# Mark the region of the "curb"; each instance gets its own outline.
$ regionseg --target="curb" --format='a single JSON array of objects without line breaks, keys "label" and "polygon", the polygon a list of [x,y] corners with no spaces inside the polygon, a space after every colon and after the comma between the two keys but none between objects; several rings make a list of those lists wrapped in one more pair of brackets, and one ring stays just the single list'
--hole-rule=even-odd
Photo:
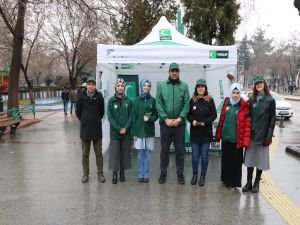
[{"label": "curb", "polygon": [[287,152],[298,157],[300,157],[300,146],[287,146],[286,148],[286,152]]},{"label": "curb", "polygon": [[281,95],[281,97],[282,97],[286,100],[296,101],[300,101],[300,96],[289,96]]}]

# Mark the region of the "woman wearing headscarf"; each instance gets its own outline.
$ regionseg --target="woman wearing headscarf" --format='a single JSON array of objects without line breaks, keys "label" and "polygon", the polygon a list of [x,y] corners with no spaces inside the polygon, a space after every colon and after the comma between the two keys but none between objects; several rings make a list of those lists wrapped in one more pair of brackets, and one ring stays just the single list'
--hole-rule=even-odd
[{"label": "woman wearing headscarf", "polygon": [[154,146],[155,126],[154,122],[157,120],[158,116],[155,104],[155,98],[151,96],[150,92],[151,88],[151,81],[146,79],[140,80],[141,94],[136,99],[133,104],[132,115],[132,124],[133,134],[135,141],[135,147],[138,152],[137,159],[138,181],[141,183],[149,183],[150,167],[150,161],[151,151],[154,150]]},{"label": "woman wearing headscarf", "polygon": [[212,96],[208,95],[207,85],[205,79],[199,79],[196,83],[195,90],[193,96],[190,101],[190,107],[188,115],[188,119],[191,124],[190,129],[190,139],[192,147],[192,158],[193,176],[191,181],[191,185],[195,185],[197,183],[198,171],[199,159],[201,156],[201,174],[199,182],[199,186],[204,186],[205,182],[205,178],[207,170],[208,164],[208,157],[209,145],[213,138],[212,129],[212,122],[216,119],[217,115],[216,108]]},{"label": "woman wearing headscarf", "polygon": [[120,177],[119,178],[120,182],[125,182],[125,177],[124,170],[131,168],[131,159],[130,144],[131,140],[130,137],[131,119],[132,103],[130,99],[125,95],[125,82],[122,78],[118,78],[115,84],[115,94],[109,99],[108,104],[108,109],[107,111],[108,115],[108,119],[110,123],[110,138],[109,161],[109,168],[113,173],[112,183],[116,184],[118,180],[118,170]]},{"label": "woman wearing headscarf", "polygon": [[[259,185],[261,176],[263,170],[267,170],[270,168],[269,159],[269,146],[272,142],[272,138],[274,130],[275,124],[276,105],[275,101],[271,95],[267,85],[262,75],[255,75],[254,80],[255,84],[253,90],[253,94],[250,98],[249,101],[251,117],[251,142],[249,147],[245,151],[244,163],[247,168],[247,184],[243,187],[242,191],[245,192],[251,191],[253,193],[257,193],[259,190]],[[254,167],[256,167],[256,177],[254,182],[252,186],[252,179]]]},{"label": "woman wearing headscarf", "polygon": [[242,172],[243,154],[243,148],[249,146],[250,142],[250,131],[251,121],[249,111],[249,106],[247,102],[241,97],[241,86],[237,83],[233,83],[230,87],[230,97],[226,97],[223,104],[221,113],[216,132],[216,141],[222,140],[222,149],[221,172],[221,180],[226,187],[230,189],[236,190],[237,187],[241,187]]}]

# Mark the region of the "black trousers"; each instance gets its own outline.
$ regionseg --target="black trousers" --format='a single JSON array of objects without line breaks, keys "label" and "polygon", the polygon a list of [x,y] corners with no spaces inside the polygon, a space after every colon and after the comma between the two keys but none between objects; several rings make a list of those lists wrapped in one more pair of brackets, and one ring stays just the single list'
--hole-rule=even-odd
[{"label": "black trousers", "polygon": [[161,164],[160,162],[161,172],[166,174],[169,163],[169,152],[172,141],[174,141],[175,150],[176,156],[176,164],[177,174],[185,172],[184,171],[184,155],[185,149],[184,145],[185,131],[185,126],[181,125],[177,127],[168,127],[165,123],[161,123],[163,124],[160,124],[161,144],[161,151],[160,156]]},{"label": "black trousers", "polygon": [[226,186],[237,187],[241,187],[242,171],[243,153],[243,149],[237,149],[236,144],[237,143],[222,142],[222,151],[221,172],[221,180]]}]

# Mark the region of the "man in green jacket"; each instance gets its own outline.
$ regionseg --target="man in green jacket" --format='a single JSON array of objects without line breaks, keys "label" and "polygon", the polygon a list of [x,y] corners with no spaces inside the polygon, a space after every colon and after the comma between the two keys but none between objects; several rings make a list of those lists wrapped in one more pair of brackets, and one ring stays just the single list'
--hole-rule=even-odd
[{"label": "man in green jacket", "polygon": [[162,184],[166,182],[167,174],[167,170],[169,162],[169,151],[172,140],[174,143],[176,155],[176,163],[178,183],[183,184],[185,183],[184,173],[184,154],[185,150],[184,146],[185,128],[186,117],[188,113],[189,109],[189,101],[190,97],[188,88],[187,84],[179,79],[180,72],[178,63],[171,63],[169,67],[169,76],[168,80],[159,82],[158,81],[157,88],[156,105],[159,116],[161,140],[161,154],[160,152],[161,165],[160,163],[161,172],[159,180],[159,183]]}]

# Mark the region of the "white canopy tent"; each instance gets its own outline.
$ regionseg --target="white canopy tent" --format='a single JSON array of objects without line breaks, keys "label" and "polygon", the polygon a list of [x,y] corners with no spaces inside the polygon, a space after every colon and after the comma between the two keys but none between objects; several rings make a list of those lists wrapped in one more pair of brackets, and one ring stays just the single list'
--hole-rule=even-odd
[{"label": "white canopy tent", "polygon": [[[188,83],[191,95],[193,93],[195,85],[197,79],[202,78],[206,79],[209,92],[214,98],[217,107],[225,96],[227,95],[230,83],[226,75],[230,72],[236,72],[237,54],[237,50],[235,46],[212,46],[199,43],[186,37],[180,33],[169,23],[165,17],[161,17],[159,21],[153,28],[150,34],[140,42],[132,46],[110,45],[97,44],[97,71],[96,69],[97,88],[102,91],[106,100],[114,94],[114,83],[118,75],[126,79],[129,84],[126,88],[127,92],[131,87],[134,81],[138,91],[138,84],[141,79],[148,79],[152,81],[152,86],[151,93],[154,97],[156,93],[156,82],[167,79],[169,64],[176,61],[180,66],[180,79]],[[104,118],[103,129],[108,129],[108,124]],[[158,125],[156,132],[158,136]]]}]

